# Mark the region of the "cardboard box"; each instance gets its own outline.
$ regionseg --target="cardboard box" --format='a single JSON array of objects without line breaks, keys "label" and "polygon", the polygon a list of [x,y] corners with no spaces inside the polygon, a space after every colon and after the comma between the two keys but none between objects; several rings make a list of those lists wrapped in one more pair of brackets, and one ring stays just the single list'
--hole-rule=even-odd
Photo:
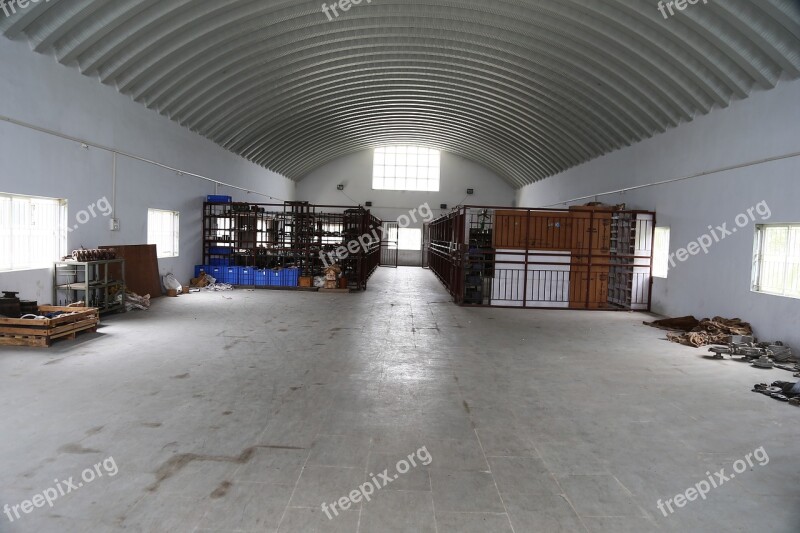
[{"label": "cardboard box", "polygon": [[299,279],[299,286],[302,287],[312,287],[313,283],[313,277],[309,276],[300,276]]}]

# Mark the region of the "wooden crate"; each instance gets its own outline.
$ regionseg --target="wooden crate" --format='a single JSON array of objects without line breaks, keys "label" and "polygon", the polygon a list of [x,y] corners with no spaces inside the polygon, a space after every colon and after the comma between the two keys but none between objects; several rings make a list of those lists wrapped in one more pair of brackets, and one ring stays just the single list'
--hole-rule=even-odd
[{"label": "wooden crate", "polygon": [[49,347],[53,340],[61,338],[74,339],[78,332],[90,330],[95,332],[99,322],[99,310],[95,308],[76,307],[39,306],[39,313],[43,314],[61,311],[72,314],[59,316],[51,319],[24,319],[0,318],[0,346],[26,346]]}]

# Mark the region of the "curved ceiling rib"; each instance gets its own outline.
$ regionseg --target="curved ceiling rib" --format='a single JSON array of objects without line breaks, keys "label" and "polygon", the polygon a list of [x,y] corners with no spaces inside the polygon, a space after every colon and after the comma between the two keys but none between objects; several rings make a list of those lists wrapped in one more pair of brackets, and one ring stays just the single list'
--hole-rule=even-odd
[{"label": "curved ceiling rib", "polygon": [[653,0],[376,0],[356,5],[329,21],[316,0],[51,0],[40,2],[0,20],[0,32],[11,38],[28,38],[33,48],[108,84],[146,106],[258,164],[297,180],[325,163],[355,151],[398,143],[414,143],[451,152],[489,167],[517,188],[664,131],[748,95],[754,88],[771,89],[783,78],[800,78],[800,8],[795,0],[729,0],[691,5],[664,18]]}]

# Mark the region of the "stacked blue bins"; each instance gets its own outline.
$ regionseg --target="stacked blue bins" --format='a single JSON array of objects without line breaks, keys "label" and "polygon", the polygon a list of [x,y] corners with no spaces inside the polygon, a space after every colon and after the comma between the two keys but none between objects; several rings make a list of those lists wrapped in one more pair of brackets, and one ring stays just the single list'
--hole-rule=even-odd
[{"label": "stacked blue bins", "polygon": [[[217,256],[230,256],[232,252],[232,248],[223,246],[213,246],[209,248],[209,254]],[[209,260],[211,265],[216,266],[230,266],[230,259],[227,257],[214,257]]]},{"label": "stacked blue bins", "polygon": [[270,278],[272,271],[270,270],[266,270],[260,269],[262,270],[255,270],[254,272],[255,282],[255,286],[260,287],[269,286]]},{"label": "stacked blue bins", "polygon": [[250,286],[255,285],[255,269],[248,267],[239,267],[239,275],[238,284],[243,285]]},{"label": "stacked blue bins", "polygon": [[223,282],[233,285],[239,285],[239,277],[240,267],[222,267],[223,273]]}]

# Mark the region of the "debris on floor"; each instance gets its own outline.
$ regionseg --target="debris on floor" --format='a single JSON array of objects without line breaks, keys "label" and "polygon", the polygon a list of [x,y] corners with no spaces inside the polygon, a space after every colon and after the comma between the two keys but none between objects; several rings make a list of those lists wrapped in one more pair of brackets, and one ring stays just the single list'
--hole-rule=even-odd
[{"label": "debris on floor", "polygon": [[683,317],[669,318],[648,322],[643,322],[644,324],[661,329],[670,330],[679,330],[687,332],[690,332],[700,324],[700,321],[693,316],[685,316]]},{"label": "debris on floor", "polygon": [[769,386],[765,383],[755,384],[752,391],[766,395],[780,401],[788,402],[793,405],[800,406],[800,382],[792,383],[793,382],[775,381]]},{"label": "debris on floor", "polygon": [[199,276],[195,278],[190,279],[190,287],[197,288],[203,288],[207,286],[216,282],[216,279],[209,275],[205,272],[201,271]]},{"label": "debris on floor", "polygon": [[[141,296],[131,291],[125,290],[125,303],[126,311],[137,310],[148,310],[150,307],[150,294],[148,294]],[[123,295],[119,294],[116,297],[116,301],[120,301]]]},{"label": "debris on floor", "polygon": [[728,337],[733,335],[748,336],[753,332],[750,324],[738,318],[727,319],[722,317],[707,318],[699,321],[691,316],[678,318],[658,320],[653,322],[644,322],[644,324],[663,329],[676,329],[684,332],[682,333],[671,331],[667,333],[668,340],[689,346],[700,347],[712,344],[722,344],[727,342]]},{"label": "debris on floor", "polygon": [[728,338],[724,345],[717,345],[709,347],[709,351],[714,354],[713,358],[721,359],[726,355],[739,358],[743,361],[751,363],[755,368],[778,368],[794,372],[800,370],[800,366],[791,349],[780,341],[772,342],[756,342],[752,336],[745,336],[735,335]]},{"label": "debris on floor", "polygon": [[234,289],[233,285],[226,283],[218,283],[214,282],[216,283],[211,283],[202,288],[206,291],[229,291]]}]

